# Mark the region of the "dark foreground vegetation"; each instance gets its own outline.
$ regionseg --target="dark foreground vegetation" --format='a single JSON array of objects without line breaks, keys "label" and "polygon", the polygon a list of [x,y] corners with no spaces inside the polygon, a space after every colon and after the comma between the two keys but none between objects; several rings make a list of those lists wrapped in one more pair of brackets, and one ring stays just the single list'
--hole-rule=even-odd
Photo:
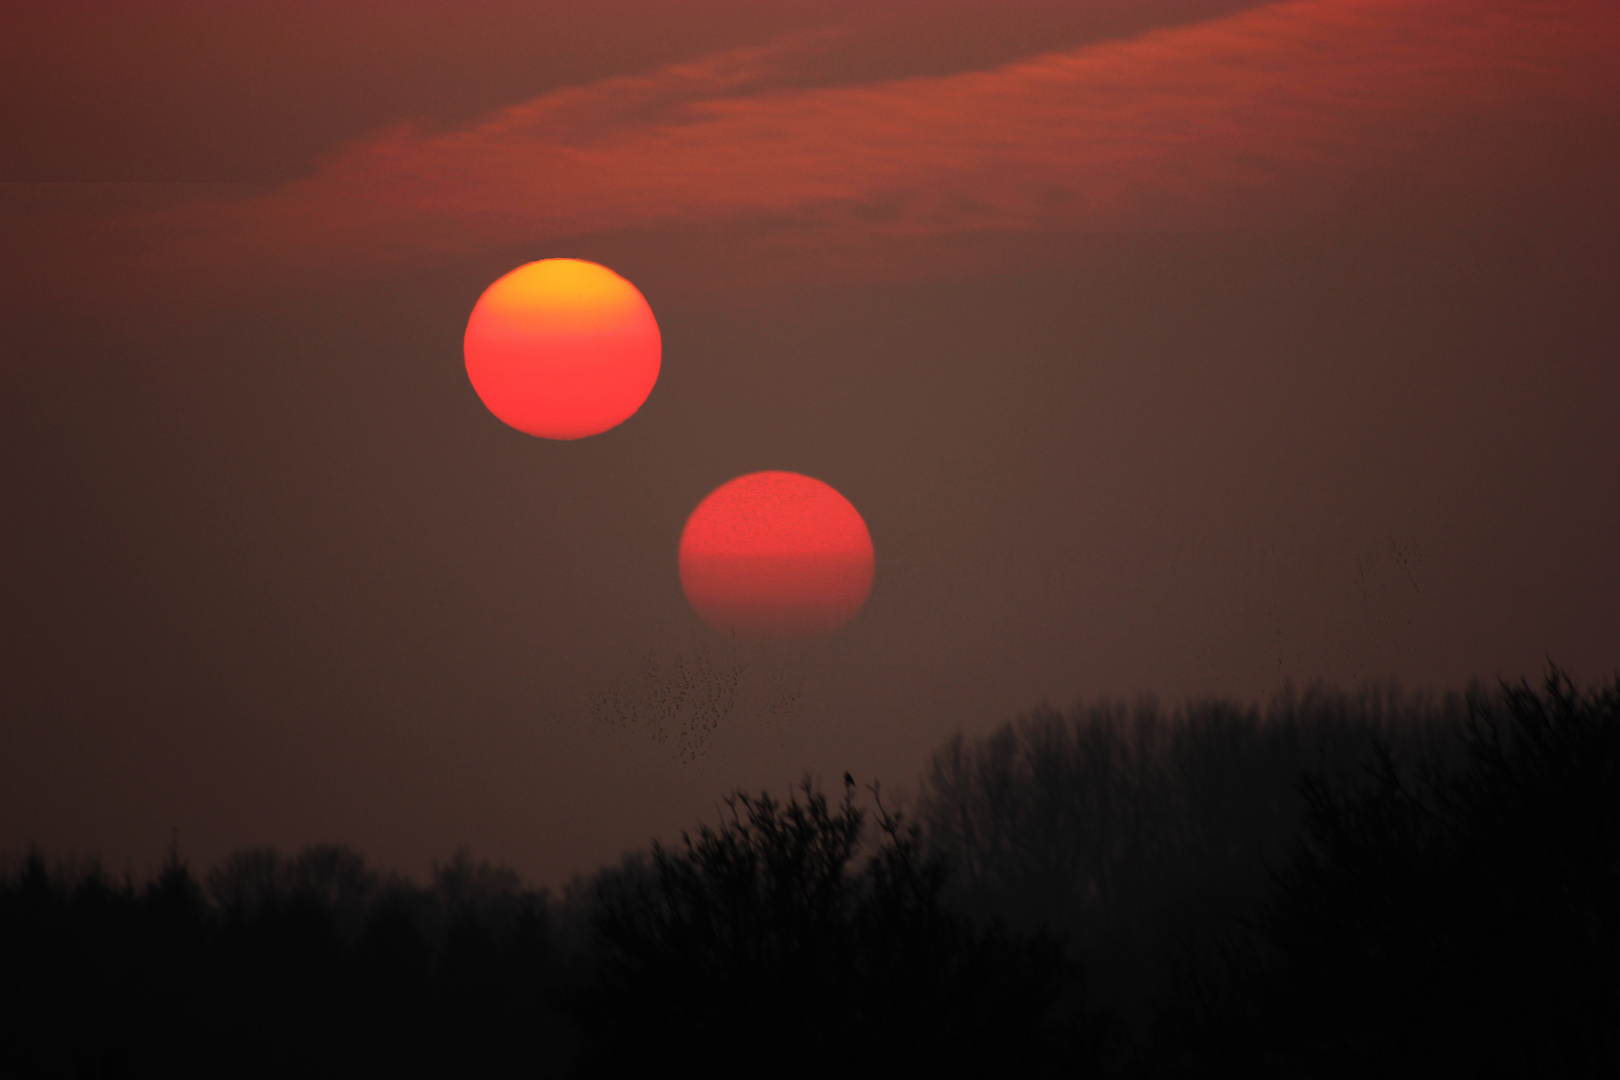
[{"label": "dark foreground vegetation", "polygon": [[349,849],[323,845],[288,860],[266,850],[241,851],[200,881],[174,857],[155,879],[143,885],[111,880],[96,868],[52,875],[37,852],[0,889],[0,975],[5,979],[5,1051],[13,1066],[44,1062],[7,1075],[201,1077],[522,1075],[533,1061],[555,1056],[567,1033],[544,1000],[555,984],[544,896],[522,890],[515,874],[460,858],[437,871],[429,888],[379,878]]},{"label": "dark foreground vegetation", "polygon": [[1283,694],[1263,710],[1207,701],[1165,712],[1149,702],[1034,712],[975,742],[956,738],[940,749],[906,818],[848,780],[835,800],[807,781],[786,801],[736,792],[723,819],[569,887],[560,899],[526,889],[515,873],[458,855],[424,886],[377,874],[345,847],[242,851],[199,877],[175,855],[153,881],[114,880],[95,867],[51,867],[35,852],[0,879],[0,1015],[10,1076],[640,1076],[697,1066],[710,1076],[1119,1076],[1620,1075],[1620,682],[1582,692],[1555,670],[1538,690],[1522,684],[1435,700],[1380,692]]}]

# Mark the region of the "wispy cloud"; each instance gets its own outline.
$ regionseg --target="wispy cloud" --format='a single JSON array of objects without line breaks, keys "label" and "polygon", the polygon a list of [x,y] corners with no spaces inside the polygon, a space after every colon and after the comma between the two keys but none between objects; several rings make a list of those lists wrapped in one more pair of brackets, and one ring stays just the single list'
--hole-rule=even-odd
[{"label": "wispy cloud", "polygon": [[252,201],[166,216],[164,228],[182,227],[192,252],[225,248],[292,264],[381,264],[620,231],[707,226],[859,244],[950,236],[1058,231],[1206,230],[1500,213],[1529,198],[1605,206],[1620,132],[1620,13],[1606,3],[1514,0],[1302,0],[966,74],[804,90],[795,76],[826,41],[814,35],[548,94],[451,133],[398,128],[334,156],[315,175]]}]

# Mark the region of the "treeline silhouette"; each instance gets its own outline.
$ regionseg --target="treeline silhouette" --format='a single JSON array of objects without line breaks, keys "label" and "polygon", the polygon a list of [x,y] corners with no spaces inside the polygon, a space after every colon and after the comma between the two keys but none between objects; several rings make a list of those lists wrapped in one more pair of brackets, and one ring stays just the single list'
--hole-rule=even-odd
[{"label": "treeline silhouette", "polygon": [[786,801],[735,791],[721,820],[575,882],[558,897],[526,888],[515,873],[459,854],[422,885],[376,873],[346,847],[239,851],[199,879],[175,854],[151,882],[115,881],[96,867],[51,869],[36,851],[0,881],[0,967],[7,989],[8,1049],[44,1048],[54,1075],[630,1076],[695,1065],[712,1075],[1137,1076],[1592,1075],[1620,1075],[1620,681],[1583,691],[1553,668],[1539,690],[1522,683],[1434,698],[1384,688],[1347,695],[1322,686],[1247,708],[1228,702],[1081,704],[1065,714],[1042,708],[973,741],[957,736],[938,750],[907,815],[847,777],[835,802],[807,778]]},{"label": "treeline silhouette", "polygon": [[160,874],[143,885],[111,879],[99,866],[51,871],[37,850],[0,887],[0,974],[6,985],[6,1051],[21,1076],[534,1076],[536,1060],[567,1064],[570,1033],[546,998],[554,987],[545,896],[523,888],[515,873],[458,855],[424,887],[373,873],[351,849],[326,844],[289,859],[265,848],[237,852],[199,881],[174,852]]},{"label": "treeline silhouette", "polygon": [[1288,688],[1264,706],[1195,699],[1166,710],[1156,701],[1078,703],[1065,714],[1041,707],[970,743],[959,733],[935,752],[923,779],[917,808],[932,847],[954,867],[951,900],[970,914],[1028,931],[1043,926],[1063,936],[1090,971],[1100,1000],[1139,1030],[1149,1021],[1180,941],[1206,935],[1255,902],[1270,882],[1269,871],[1304,826],[1306,806],[1301,777],[1350,769],[1381,747],[1403,765],[1457,754],[1470,710],[1490,706],[1482,687],[1437,698],[1380,685],[1351,693],[1317,685],[1300,693]]}]

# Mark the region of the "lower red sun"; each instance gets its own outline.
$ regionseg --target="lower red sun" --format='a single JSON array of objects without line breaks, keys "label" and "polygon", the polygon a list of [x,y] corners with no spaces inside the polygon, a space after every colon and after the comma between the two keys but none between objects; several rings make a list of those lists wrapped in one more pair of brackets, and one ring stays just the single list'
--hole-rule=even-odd
[{"label": "lower red sun", "polygon": [[569,441],[606,431],[636,412],[649,395],[660,371],[661,337],[650,307],[635,286],[606,267],[588,261],[558,258],[529,263],[501,277],[484,291],[470,316],[464,339],[466,370],[473,387],[489,410],[511,427],[539,437]]},{"label": "lower red sun", "polygon": [[851,503],[828,484],[797,473],[767,470],[735,478],[709,494],[688,517],[679,546],[679,571],[685,595],[699,616],[715,630],[749,640],[819,637],[838,629],[860,611],[870,592],[874,570],[874,551],[867,525]]}]

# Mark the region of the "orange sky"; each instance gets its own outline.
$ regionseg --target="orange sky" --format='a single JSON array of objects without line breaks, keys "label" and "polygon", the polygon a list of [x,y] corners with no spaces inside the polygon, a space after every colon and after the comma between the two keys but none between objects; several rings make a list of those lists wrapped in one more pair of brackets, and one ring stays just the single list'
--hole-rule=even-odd
[{"label": "orange sky", "polygon": [[[1228,694],[1250,701],[1313,680],[1434,686],[1535,674],[1550,657],[1585,681],[1607,676],[1620,656],[1620,305],[1620,7],[1596,0],[590,0],[232,0],[20,0],[0,6],[0,680],[0,856],[29,844],[155,867],[178,826],[183,851],[204,862],[246,843],[351,842],[384,865],[418,872],[463,844],[551,885],[704,818],[732,784],[781,790],[808,770],[906,789],[940,742],[1076,696]],[[598,261],[637,286],[659,324],[663,363],[646,403],[609,433],[564,443],[529,438],[493,418],[469,383],[462,351],[470,312],[488,285],[521,264],[555,256]],[[827,481],[860,510],[877,553],[870,599],[837,635],[793,652],[735,649],[700,622],[682,592],[676,551],[686,516],[729,478],[786,469]],[[725,677],[735,707],[670,757],[672,685]]]}]

